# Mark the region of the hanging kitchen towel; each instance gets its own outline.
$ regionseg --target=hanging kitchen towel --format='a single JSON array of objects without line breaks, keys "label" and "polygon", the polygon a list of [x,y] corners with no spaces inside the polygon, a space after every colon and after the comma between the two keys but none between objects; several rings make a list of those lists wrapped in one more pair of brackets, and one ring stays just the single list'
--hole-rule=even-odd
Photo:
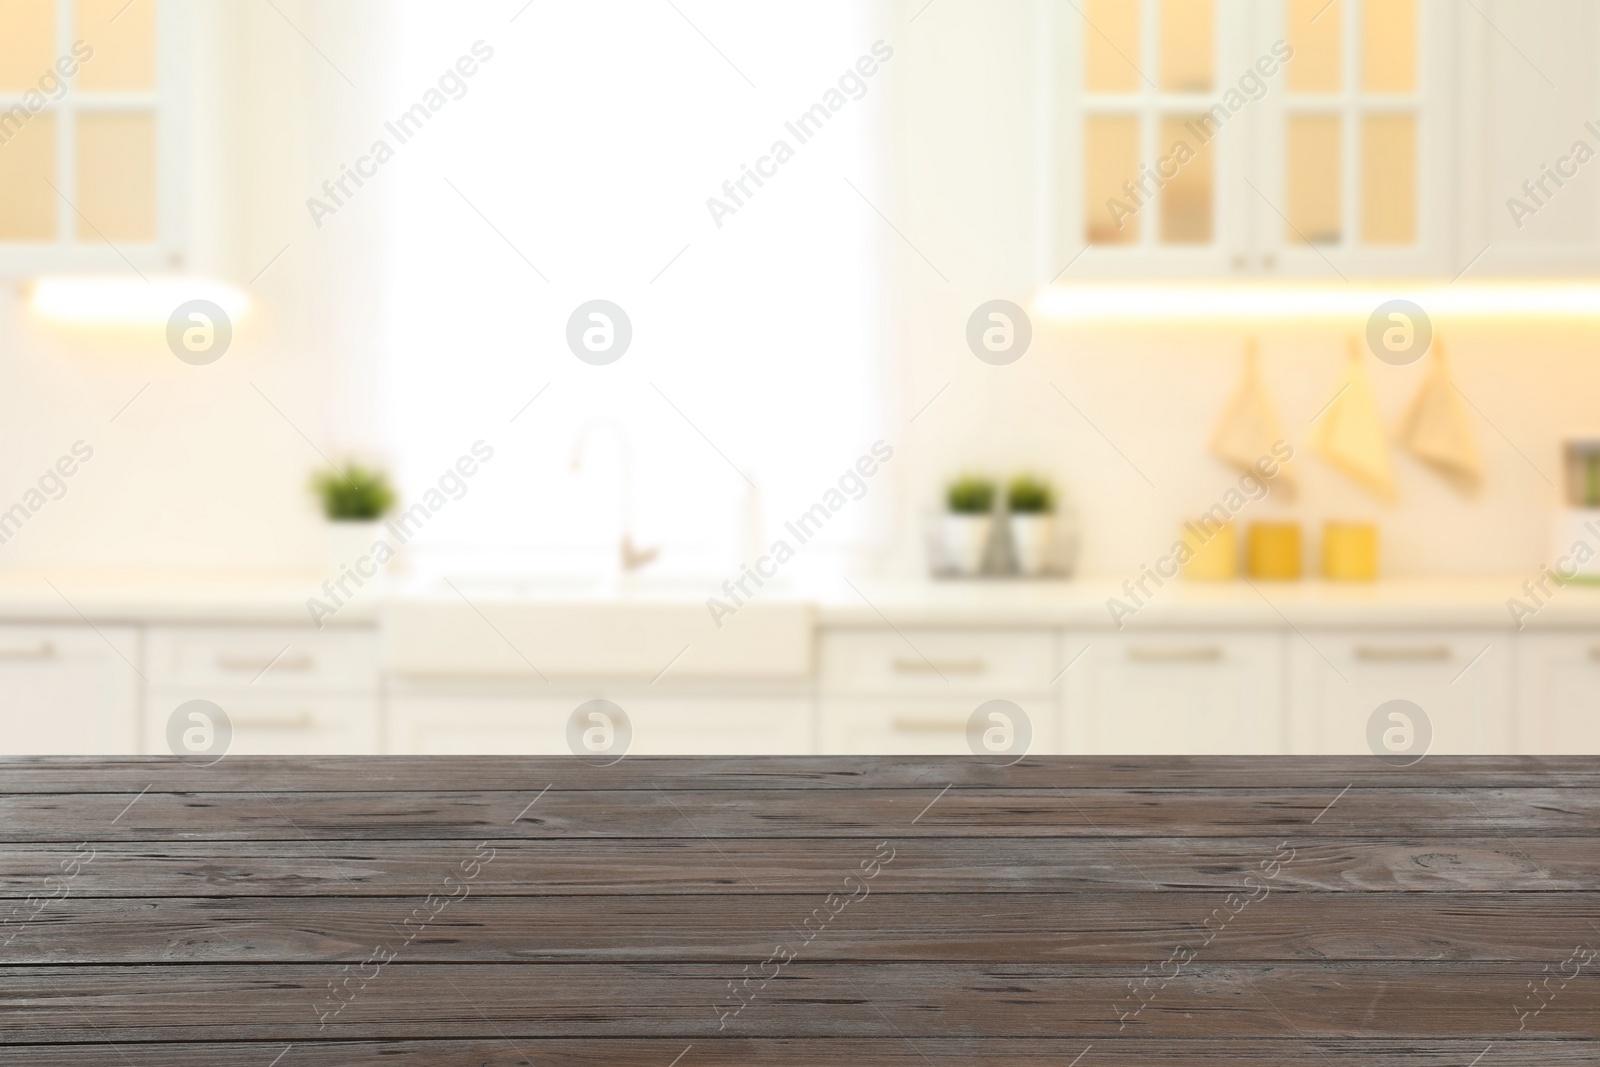
[{"label": "hanging kitchen towel", "polygon": [[1462,492],[1469,494],[1476,492],[1482,481],[1482,465],[1470,419],[1450,375],[1442,340],[1435,335],[1429,372],[1400,425],[1397,436],[1399,443]]},{"label": "hanging kitchen towel", "polygon": [[1396,488],[1386,442],[1376,401],[1354,339],[1352,338],[1345,372],[1334,396],[1316,418],[1312,447],[1329,463],[1356,482],[1386,501],[1395,500]]},{"label": "hanging kitchen towel", "polygon": [[1282,486],[1291,497],[1296,487],[1291,463],[1278,459],[1284,453],[1285,435],[1261,377],[1255,339],[1248,342],[1239,384],[1223,413],[1210,442],[1212,453],[1243,471],[1260,474],[1263,461],[1276,467],[1277,473],[1268,484]]}]

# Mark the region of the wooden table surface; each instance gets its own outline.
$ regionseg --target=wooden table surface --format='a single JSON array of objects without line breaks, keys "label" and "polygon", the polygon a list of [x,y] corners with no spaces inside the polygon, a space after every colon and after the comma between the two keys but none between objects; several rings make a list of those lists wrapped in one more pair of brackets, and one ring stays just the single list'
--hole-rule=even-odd
[{"label": "wooden table surface", "polygon": [[1269,1065],[1483,1067],[1600,1064],[1600,758],[1430,758],[1406,768],[1367,758],[1033,758],[1004,769],[966,758],[637,758],[602,769],[571,758],[229,758],[209,767],[166,759],[13,759],[0,762],[0,1064],[48,1067],[394,1067],[864,1065]]}]

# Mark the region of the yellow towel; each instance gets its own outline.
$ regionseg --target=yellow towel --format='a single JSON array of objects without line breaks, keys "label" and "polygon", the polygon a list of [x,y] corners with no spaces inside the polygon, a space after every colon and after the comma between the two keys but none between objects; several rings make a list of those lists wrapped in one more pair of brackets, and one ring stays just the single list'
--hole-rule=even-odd
[{"label": "yellow towel", "polygon": [[1473,494],[1481,485],[1482,465],[1470,419],[1450,376],[1442,340],[1436,337],[1432,347],[1432,363],[1427,377],[1412,402],[1398,429],[1397,440],[1401,445],[1464,493]]},{"label": "yellow towel", "polygon": [[1260,374],[1256,343],[1252,338],[1248,343],[1239,385],[1224,411],[1211,439],[1210,448],[1215,455],[1243,471],[1261,474],[1256,465],[1264,459],[1277,465],[1279,473],[1268,483],[1275,487],[1281,485],[1291,497],[1296,489],[1294,472],[1290,462],[1277,460],[1279,452],[1273,447],[1287,441]]},{"label": "yellow towel", "polygon": [[1356,344],[1352,338],[1346,369],[1334,397],[1316,419],[1312,447],[1329,463],[1356,482],[1386,501],[1393,502],[1396,496],[1396,487],[1377,404]]}]

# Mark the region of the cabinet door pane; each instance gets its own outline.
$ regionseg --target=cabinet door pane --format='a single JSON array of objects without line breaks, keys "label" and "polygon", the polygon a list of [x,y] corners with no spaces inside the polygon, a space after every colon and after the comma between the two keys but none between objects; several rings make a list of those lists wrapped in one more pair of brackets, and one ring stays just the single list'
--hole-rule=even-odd
[{"label": "cabinet door pane", "polygon": [[1287,153],[1288,189],[1288,225],[1285,240],[1292,243],[1337,244],[1341,238],[1341,119],[1335,115],[1300,114],[1291,116],[1288,123]]},{"label": "cabinet door pane", "polygon": [[156,33],[156,0],[76,0],[76,36],[94,49],[93,58],[82,65],[77,88],[88,91],[151,91],[155,86]]},{"label": "cabinet door pane", "polygon": [[1208,244],[1213,240],[1214,166],[1210,142],[1202,142],[1185,124],[1192,123],[1198,128],[1202,115],[1165,115],[1161,122],[1159,143],[1166,161],[1162,177],[1176,166],[1176,174],[1167,179],[1161,193],[1161,241],[1165,244]]},{"label": "cabinet door pane", "polygon": [[0,111],[0,241],[45,241],[57,237],[57,196],[51,184],[59,185],[56,166],[58,120],[55,113],[46,111],[28,118],[25,109],[16,108],[9,112]]},{"label": "cabinet door pane", "polygon": [[1416,238],[1417,133],[1415,117],[1409,114],[1368,114],[1362,121],[1362,241],[1375,245],[1412,244]]},{"label": "cabinet door pane", "polygon": [[78,117],[78,239],[87,241],[98,240],[153,241],[156,237],[155,160],[155,120],[149,112],[84,112]]},{"label": "cabinet door pane", "polygon": [[0,6],[0,79],[0,92],[17,93],[34,88],[54,63],[55,0],[5,0]]},{"label": "cabinet door pane", "polygon": [[1363,5],[1361,39],[1362,87],[1366,92],[1383,93],[1411,93],[1417,89],[1417,0],[1380,0]]},{"label": "cabinet door pane", "polygon": [[1136,116],[1093,116],[1085,124],[1085,199],[1086,241],[1097,244],[1135,244],[1139,238],[1138,216],[1113,211],[1115,201],[1130,208],[1134,207],[1122,187],[1124,182],[1138,180],[1140,167],[1139,120]]},{"label": "cabinet door pane", "polygon": [[1287,66],[1289,90],[1294,93],[1336,93],[1341,87],[1343,0],[1287,0],[1288,43],[1295,53]]},{"label": "cabinet door pane", "polygon": [[1140,0],[1088,0],[1083,9],[1087,24],[1084,29],[1085,51],[1086,90],[1091,93],[1119,93],[1136,91],[1141,83],[1137,65],[1140,53]]},{"label": "cabinet door pane", "polygon": [[1162,0],[1159,25],[1160,43],[1160,86],[1164,92],[1209,92],[1213,86],[1214,22],[1213,0]]}]

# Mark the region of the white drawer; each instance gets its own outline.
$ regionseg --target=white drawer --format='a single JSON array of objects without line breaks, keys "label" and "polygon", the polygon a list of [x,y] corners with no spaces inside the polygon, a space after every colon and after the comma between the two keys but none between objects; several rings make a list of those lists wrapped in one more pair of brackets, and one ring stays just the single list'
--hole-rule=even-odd
[{"label": "white drawer", "polygon": [[378,643],[375,630],[323,630],[289,627],[221,627],[151,627],[147,639],[147,672],[151,686],[184,689],[236,687],[275,691],[374,691],[378,685]]},{"label": "white drawer", "polygon": [[[992,696],[968,697],[915,697],[864,699],[824,698],[821,707],[823,754],[834,755],[975,755],[968,746],[967,729],[971,714]],[[1011,700],[1025,711],[1032,729],[1031,754],[1052,754],[1059,751],[1056,698],[1046,695],[994,695]]]},{"label": "white drawer", "polygon": [[186,690],[151,690],[146,699],[144,753],[158,755],[170,754],[167,735],[168,721],[179,706],[196,699],[211,700],[225,711],[234,732],[227,755],[253,755],[378,754],[380,746],[378,696],[338,696],[229,690],[194,691]]},{"label": "white drawer", "polygon": [[1058,640],[1054,632],[1041,630],[971,631],[940,629],[907,629],[899,630],[832,630],[824,634],[821,641],[822,683],[827,691],[846,693],[972,692],[996,697],[1003,692],[1047,692],[1058,670]]},{"label": "white drawer", "polygon": [[1368,724],[1375,711],[1390,700],[1405,699],[1420,707],[1430,723],[1432,742],[1428,750],[1436,754],[1498,754],[1512,750],[1512,645],[1504,630],[1307,630],[1290,641],[1291,749],[1294,753],[1353,754],[1369,753]]}]

